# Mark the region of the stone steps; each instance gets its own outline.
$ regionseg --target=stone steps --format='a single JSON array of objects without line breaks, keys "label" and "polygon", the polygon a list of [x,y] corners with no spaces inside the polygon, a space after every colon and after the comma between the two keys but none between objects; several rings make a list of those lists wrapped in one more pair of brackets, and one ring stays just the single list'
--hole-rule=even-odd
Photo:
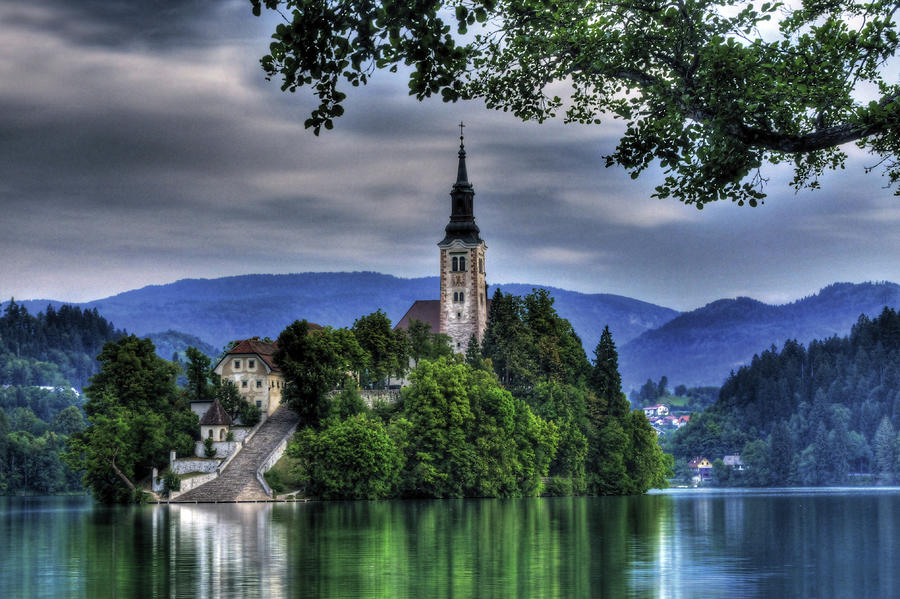
[{"label": "stone steps", "polygon": [[217,478],[177,497],[171,502],[212,502],[265,500],[269,499],[256,477],[257,470],[290,429],[300,420],[296,413],[285,407],[280,407],[260,427],[251,440],[247,442]]}]

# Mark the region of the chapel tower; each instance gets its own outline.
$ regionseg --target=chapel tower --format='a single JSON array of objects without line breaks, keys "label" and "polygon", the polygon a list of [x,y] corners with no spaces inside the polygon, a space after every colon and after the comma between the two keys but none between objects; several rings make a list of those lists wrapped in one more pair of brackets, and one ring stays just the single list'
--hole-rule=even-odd
[{"label": "chapel tower", "polygon": [[450,220],[445,229],[445,237],[438,244],[440,252],[440,332],[451,336],[451,345],[456,352],[465,352],[470,338],[474,334],[478,341],[482,340],[487,321],[487,306],[485,268],[485,256],[486,244],[480,237],[474,216],[474,189],[467,176],[466,159],[462,131],[464,125],[460,123],[460,143],[457,179],[451,190],[451,213]]}]

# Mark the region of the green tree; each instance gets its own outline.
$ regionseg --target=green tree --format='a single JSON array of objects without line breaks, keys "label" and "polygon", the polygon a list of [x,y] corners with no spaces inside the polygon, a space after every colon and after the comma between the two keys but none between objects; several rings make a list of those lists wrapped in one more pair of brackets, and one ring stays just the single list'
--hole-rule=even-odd
[{"label": "green tree", "polygon": [[433,362],[423,361],[410,376],[411,385],[403,391],[403,416],[409,423],[406,441],[407,463],[404,486],[408,495],[432,497],[500,496],[533,495],[540,491],[542,476],[546,476],[558,442],[557,427],[535,416],[524,401],[515,398],[501,386],[494,375],[445,358]]},{"label": "green tree", "polygon": [[594,353],[594,363],[588,377],[588,382],[595,398],[589,404],[587,413],[592,425],[593,435],[589,438],[588,469],[590,481],[589,490],[597,494],[614,495],[643,493],[650,488],[667,486],[665,480],[670,474],[673,464],[671,457],[664,454],[658,444],[656,435],[642,411],[631,411],[629,404],[621,388],[621,379],[618,369],[618,354],[609,328],[605,327]]},{"label": "green tree", "polygon": [[83,414],[79,408],[75,406],[70,406],[57,414],[53,421],[51,428],[57,434],[67,437],[84,429],[86,425]]},{"label": "green tree", "polygon": [[288,455],[301,460],[305,467],[306,494],[325,499],[381,499],[394,496],[404,461],[403,454],[382,423],[358,413],[342,421],[336,421],[317,433],[308,428],[298,434],[288,449]]},{"label": "green tree", "polygon": [[286,383],[282,401],[301,415],[303,425],[317,427],[321,418],[327,415],[328,409],[327,394],[343,382],[348,373],[359,370],[364,363],[365,355],[352,332],[346,329],[333,329],[328,327],[318,330],[310,330],[306,320],[293,322],[279,335],[277,352],[275,358],[285,378]]},{"label": "green tree", "polygon": [[[263,6],[278,11],[288,22],[276,26],[269,52],[261,61],[268,78],[281,78],[283,91],[309,86],[320,101],[304,124],[318,133],[344,112],[341,82],[354,86],[366,83],[374,70],[409,66],[409,90],[420,99],[437,93],[446,101],[476,98],[525,120],[543,120],[561,114],[567,122],[594,124],[611,117],[625,121],[624,133],[606,165],[619,164],[636,177],[655,162],[662,167],[664,178],[654,194],[697,205],[725,198],[755,206],[764,196],[762,165],[789,162],[794,166],[793,187],[816,187],[823,171],[842,167],[847,156],[838,147],[852,141],[882,160],[892,184],[900,178],[898,117],[900,88],[892,78],[891,61],[899,44],[891,1],[786,4],[777,2],[758,5],[710,0],[668,5],[626,1],[612,4],[563,1],[550,5],[534,0],[495,0],[361,3],[349,5],[340,1],[250,0],[256,16]],[[563,81],[570,91],[564,98],[558,96]],[[762,25],[774,18],[778,27],[762,29]]]},{"label": "green tree", "polygon": [[234,382],[229,379],[225,379],[214,373],[212,375],[213,382],[211,391],[213,399],[217,399],[226,412],[234,419],[240,415],[243,405],[247,404]]},{"label": "green tree", "polygon": [[212,399],[212,392],[210,388],[209,379],[211,363],[211,359],[195,347],[189,346],[185,352],[188,359],[186,367],[186,373],[188,389],[191,400],[200,401],[208,401]]},{"label": "green tree", "polygon": [[779,486],[785,486],[789,481],[791,462],[794,454],[789,427],[784,421],[780,421],[773,430],[769,438],[769,444],[768,448],[770,476],[772,484]]},{"label": "green tree", "polygon": [[618,368],[618,353],[609,328],[606,326],[594,351],[594,363],[588,379],[590,386],[604,406],[602,416],[609,415],[616,418],[623,418],[628,412],[630,407],[628,402],[621,390],[621,378]]},{"label": "green tree", "polygon": [[769,452],[769,448],[765,441],[757,439],[753,441],[748,442],[743,448],[740,455],[743,463],[746,469],[743,473],[743,482],[748,486],[766,486],[771,484],[772,475],[771,464],[771,457]]},{"label": "green tree", "polygon": [[484,359],[482,356],[481,346],[474,334],[470,336],[467,344],[467,348],[465,354],[467,363],[474,369],[480,369],[484,368]]},{"label": "green tree", "polygon": [[483,356],[491,360],[494,369],[504,386],[514,392],[521,388],[527,388],[534,375],[536,367],[527,349],[532,342],[529,331],[524,322],[524,304],[521,297],[502,293],[498,288],[492,297],[488,324],[482,342]]},{"label": "green tree", "polygon": [[435,360],[441,357],[450,357],[453,353],[449,335],[432,332],[430,324],[415,319],[410,322],[407,332],[409,354],[416,367],[421,359]]},{"label": "green tree", "polygon": [[379,309],[375,312],[357,319],[351,329],[359,345],[366,353],[367,357],[365,367],[361,374],[361,384],[365,387],[382,387],[385,381],[389,375],[401,375],[407,370],[409,351],[406,336],[402,330],[393,331],[389,320],[383,311]]},{"label": "green tree", "polygon": [[887,483],[893,482],[894,476],[896,455],[895,442],[896,434],[889,418],[885,415],[880,422],[876,431],[873,441],[875,468],[878,475],[881,480]]},{"label": "green tree", "polygon": [[96,498],[105,503],[127,502],[141,497],[134,482],[147,478],[153,467],[163,468],[168,461],[168,450],[173,449],[184,456],[192,453],[195,439],[199,433],[198,418],[187,406],[175,387],[176,369],[174,365],[158,357],[151,341],[130,335],[105,344],[99,358],[102,367],[85,390],[88,399],[85,408],[90,426],[69,437],[64,458],[72,470],[85,472],[83,480]]}]

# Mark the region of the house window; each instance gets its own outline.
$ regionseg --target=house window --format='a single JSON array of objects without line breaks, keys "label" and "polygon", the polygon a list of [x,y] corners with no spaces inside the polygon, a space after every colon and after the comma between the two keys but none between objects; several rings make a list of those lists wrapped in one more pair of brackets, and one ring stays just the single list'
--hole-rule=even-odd
[{"label": "house window", "polygon": [[248,385],[246,380],[242,380],[241,383],[241,387],[243,388],[247,388]]},{"label": "house window", "polygon": [[251,369],[251,370],[255,368],[255,360],[253,359],[249,359],[248,362],[248,368]]},{"label": "house window", "polygon": [[241,367],[241,360],[237,359],[236,358],[233,362],[233,367],[235,370],[239,370]]},{"label": "house window", "polygon": [[208,436],[211,440],[213,437],[213,430],[211,427],[208,432]]},{"label": "house window", "polygon": [[259,388],[257,389],[262,388],[262,380],[257,380],[256,383],[256,387]]},{"label": "house window", "polygon": [[261,400],[257,400],[256,402],[256,406],[259,408],[261,408],[262,404]]}]

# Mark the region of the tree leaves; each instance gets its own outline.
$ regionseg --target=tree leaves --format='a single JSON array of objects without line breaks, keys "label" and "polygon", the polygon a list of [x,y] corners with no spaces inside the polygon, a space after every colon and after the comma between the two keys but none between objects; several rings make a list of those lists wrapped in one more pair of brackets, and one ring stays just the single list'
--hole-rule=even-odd
[{"label": "tree leaves", "polygon": [[[623,166],[635,178],[652,164],[662,166],[664,180],[653,195],[703,207],[708,202],[723,200],[755,206],[765,199],[763,166],[795,160],[794,188],[816,188],[822,172],[842,167],[847,156],[837,148],[853,140],[879,159],[892,184],[900,178],[900,101],[900,87],[890,82],[887,61],[896,54],[898,45],[893,2],[810,1],[795,9],[778,2],[718,2],[711,0],[667,3],[624,0],[611,3],[531,0],[391,0],[379,3],[363,0],[265,0],[265,6],[291,16],[275,29],[269,54],[260,61],[268,77],[281,77],[283,91],[310,85],[321,103],[304,123],[318,134],[344,112],[338,83],[364,84],[375,70],[410,66],[409,91],[420,99],[439,93],[444,101],[480,98],[491,108],[507,111],[522,119],[543,121],[561,114],[567,122],[596,123],[609,116],[625,121],[626,131],[605,164]],[[779,18],[778,34],[760,28],[774,17]],[[873,104],[862,98],[876,88],[881,97]],[[572,88],[567,98],[558,95],[560,82]],[[250,0],[255,15],[261,13],[261,0]]]}]

